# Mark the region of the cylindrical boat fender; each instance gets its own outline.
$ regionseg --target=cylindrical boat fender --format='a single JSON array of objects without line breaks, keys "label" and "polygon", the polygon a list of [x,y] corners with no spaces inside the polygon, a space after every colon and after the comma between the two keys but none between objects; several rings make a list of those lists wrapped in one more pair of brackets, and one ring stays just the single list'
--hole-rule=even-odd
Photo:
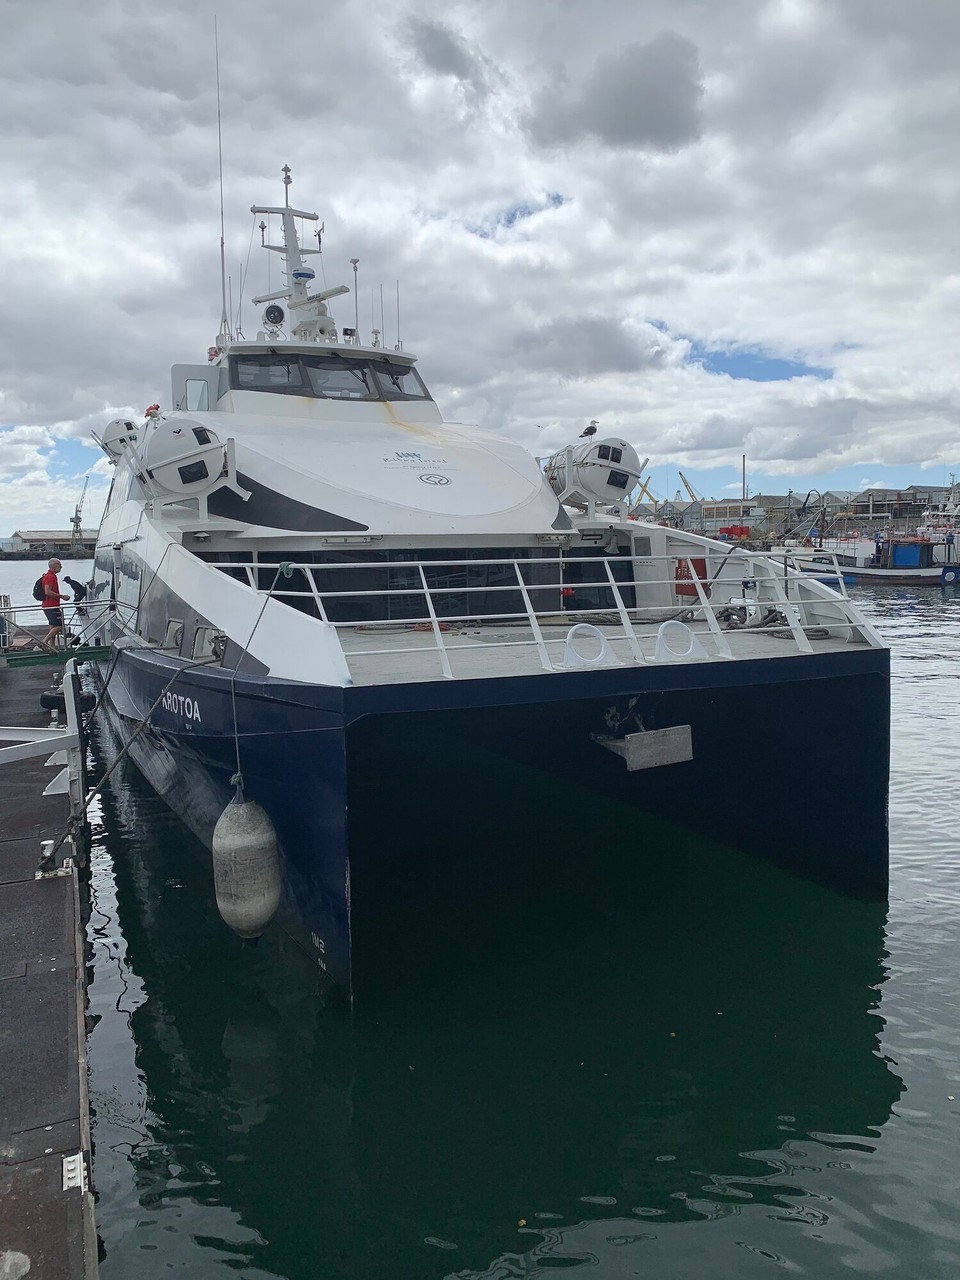
[{"label": "cylindrical boat fender", "polygon": [[[60,711],[64,714],[66,710],[65,695],[62,688],[52,688],[40,693],[40,704],[43,709]],[[78,702],[80,712],[89,712],[96,704],[96,697],[92,692],[82,691],[79,696]]]},{"label": "cylindrical boat fender", "polygon": [[260,936],[277,911],[281,894],[281,879],[276,832],[270,818],[261,806],[253,801],[245,801],[239,791],[223,811],[215,826],[212,843],[212,855],[217,907],[226,924],[242,938],[252,939]]},{"label": "cylindrical boat fender", "polygon": [[942,569],[940,577],[942,585],[951,585],[960,580],[960,567],[956,566],[947,566]]}]

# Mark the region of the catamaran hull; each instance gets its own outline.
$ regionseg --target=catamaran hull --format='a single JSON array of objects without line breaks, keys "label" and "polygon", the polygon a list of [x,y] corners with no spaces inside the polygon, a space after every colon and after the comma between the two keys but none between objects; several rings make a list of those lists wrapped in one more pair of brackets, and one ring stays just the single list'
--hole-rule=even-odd
[{"label": "catamaran hull", "polygon": [[[184,670],[163,696],[177,665],[158,654],[123,653],[108,684],[106,707],[115,734],[124,741],[159,697],[148,728],[133,743],[129,754],[147,779],[209,849],[216,820],[233,794],[238,762],[245,795],[264,806],[278,832],[284,881],[278,922],[343,991],[353,995],[387,965],[394,969],[448,920],[496,910],[498,894],[534,890],[541,877],[603,875],[604,848],[569,838],[571,809],[589,813],[601,802],[623,806],[620,842],[636,849],[638,876],[650,861],[671,854],[645,840],[644,813],[658,820],[658,830],[692,831],[865,898],[886,896],[888,864],[889,654],[884,649],[721,664],[673,664],[499,679],[338,688],[243,677],[211,669]],[[692,760],[633,770],[603,740],[642,731],[689,726]]]}]

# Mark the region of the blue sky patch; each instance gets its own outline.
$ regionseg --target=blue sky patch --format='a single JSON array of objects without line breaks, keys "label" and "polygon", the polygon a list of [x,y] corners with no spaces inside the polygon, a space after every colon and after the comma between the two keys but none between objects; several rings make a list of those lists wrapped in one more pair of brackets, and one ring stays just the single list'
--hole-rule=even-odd
[{"label": "blue sky patch", "polygon": [[519,202],[496,212],[481,223],[467,225],[467,231],[481,238],[488,239],[500,228],[509,229],[541,212],[561,207],[568,201],[561,193],[551,192],[538,202]]},{"label": "blue sky patch", "polygon": [[[94,466],[102,455],[98,449],[92,449],[75,437],[58,440],[48,464],[49,474],[66,479],[75,478],[81,485],[83,476]],[[98,478],[93,476],[91,484],[96,483]]]},{"label": "blue sky patch", "polygon": [[809,376],[822,380],[830,379],[834,373],[831,369],[807,364],[803,362],[769,356],[760,351],[745,349],[723,350],[711,350],[694,341],[691,345],[691,358],[709,372],[726,375],[733,379],[750,380],[759,382],[782,381],[805,376]]}]

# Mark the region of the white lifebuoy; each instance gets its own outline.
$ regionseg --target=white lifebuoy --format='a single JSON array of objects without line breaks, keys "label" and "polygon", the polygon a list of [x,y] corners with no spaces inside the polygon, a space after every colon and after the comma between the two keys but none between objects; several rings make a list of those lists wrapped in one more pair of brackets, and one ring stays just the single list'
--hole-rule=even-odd
[{"label": "white lifebuoy", "polygon": [[946,584],[953,584],[960,580],[960,567],[954,566],[945,566],[941,572],[941,583]]}]

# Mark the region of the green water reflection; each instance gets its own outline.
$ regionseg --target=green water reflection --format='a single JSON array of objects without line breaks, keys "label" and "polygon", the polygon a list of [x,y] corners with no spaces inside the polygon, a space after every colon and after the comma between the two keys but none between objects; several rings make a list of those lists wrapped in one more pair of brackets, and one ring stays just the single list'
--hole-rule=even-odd
[{"label": "green water reflection", "polygon": [[[166,1273],[340,1278],[545,1275],[559,1268],[593,1266],[595,1276],[690,1275],[710,1257],[711,1275],[761,1275],[776,1260],[826,1274],[863,1250],[845,1238],[858,1212],[851,1168],[872,1151],[901,1091],[900,1077],[878,1052],[885,912],[804,883],[761,863],[612,807],[561,826],[564,847],[590,852],[573,883],[565,859],[531,891],[502,895],[495,911],[430,922],[410,917],[405,951],[384,938],[382,979],[352,1016],[324,1002],[311,973],[275,939],[243,947],[216,921],[204,854],[132,772],[106,797],[97,860],[91,1052],[103,1279]],[[540,795],[546,812],[569,797]]]}]

